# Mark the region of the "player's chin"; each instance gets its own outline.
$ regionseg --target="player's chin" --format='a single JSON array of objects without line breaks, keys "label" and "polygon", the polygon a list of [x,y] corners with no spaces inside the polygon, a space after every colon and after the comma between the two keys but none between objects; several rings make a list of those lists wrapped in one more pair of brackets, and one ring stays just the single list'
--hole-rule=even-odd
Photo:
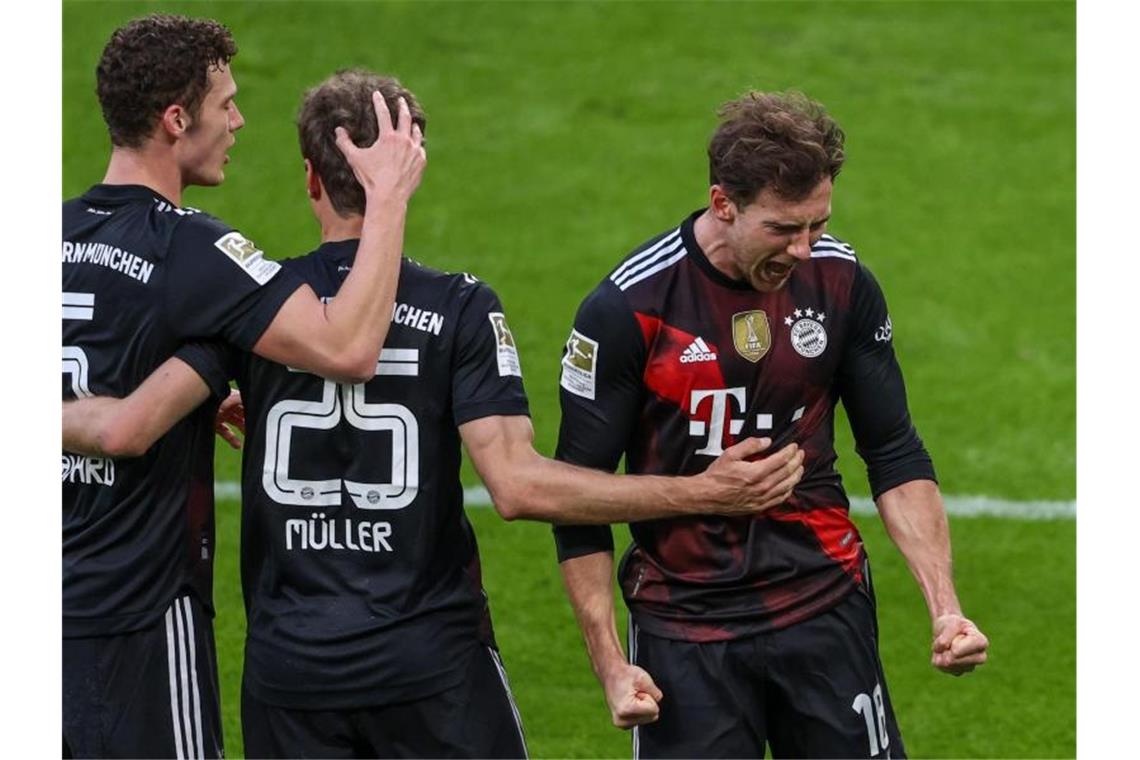
[{"label": "player's chin", "polygon": [[221,168],[214,170],[203,170],[195,173],[193,176],[186,180],[187,185],[210,187],[220,185],[224,180],[225,176]]}]

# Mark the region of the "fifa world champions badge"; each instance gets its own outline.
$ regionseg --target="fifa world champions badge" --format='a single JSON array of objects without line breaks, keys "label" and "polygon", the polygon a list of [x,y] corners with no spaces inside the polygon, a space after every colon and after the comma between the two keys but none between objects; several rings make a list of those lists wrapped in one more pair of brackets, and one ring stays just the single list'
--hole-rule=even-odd
[{"label": "fifa world champions badge", "polygon": [[732,320],[732,329],[734,345],[739,355],[751,362],[755,363],[768,353],[771,346],[771,332],[767,315],[764,311],[757,310],[734,314]]},{"label": "fifa world champions badge", "polygon": [[784,322],[786,326],[790,327],[790,339],[795,352],[806,358],[816,358],[824,352],[829,342],[824,324],[827,316],[821,311],[816,311],[810,308],[804,309],[796,308],[791,316],[785,317]]}]

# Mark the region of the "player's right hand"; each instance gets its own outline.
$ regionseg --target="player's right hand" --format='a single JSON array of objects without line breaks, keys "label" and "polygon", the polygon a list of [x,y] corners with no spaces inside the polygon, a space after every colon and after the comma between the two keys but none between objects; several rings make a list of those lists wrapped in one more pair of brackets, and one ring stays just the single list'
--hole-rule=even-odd
[{"label": "player's right hand", "polygon": [[397,122],[393,128],[389,109],[382,94],[376,90],[372,95],[378,128],[378,137],[370,147],[362,148],[354,144],[347,131],[342,126],[335,129],[337,147],[343,153],[357,180],[365,190],[366,200],[376,197],[376,202],[406,202],[418,187],[426,164],[426,152],[423,146],[423,136],[419,126],[413,123],[409,108],[404,98],[399,99]]},{"label": "player's right hand", "polygon": [[605,679],[604,688],[613,723],[617,727],[624,729],[656,721],[659,715],[659,702],[663,698],[663,694],[646,671],[635,665],[623,663],[620,667]]},{"label": "player's right hand", "polygon": [[245,418],[243,401],[239,391],[232,388],[229,396],[221,402],[215,418],[215,428],[216,434],[229,444],[231,448],[238,450],[242,449],[242,437],[245,433]]},{"label": "player's right hand", "polygon": [[804,453],[796,443],[789,444],[775,453],[749,462],[771,446],[771,438],[748,438],[725,450],[702,475],[709,479],[710,485],[708,492],[711,513],[729,515],[757,513],[786,502],[803,475]]}]

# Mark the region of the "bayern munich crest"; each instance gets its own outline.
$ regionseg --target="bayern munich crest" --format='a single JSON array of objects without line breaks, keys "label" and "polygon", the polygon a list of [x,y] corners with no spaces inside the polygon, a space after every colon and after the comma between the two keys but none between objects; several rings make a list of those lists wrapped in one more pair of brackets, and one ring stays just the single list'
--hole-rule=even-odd
[{"label": "bayern munich crest", "polygon": [[796,352],[806,358],[814,358],[819,356],[825,351],[828,341],[827,334],[824,324],[826,316],[823,312],[818,312],[812,309],[802,309],[796,308],[791,316],[785,317],[784,321],[786,325],[790,327],[790,336],[792,345]]}]

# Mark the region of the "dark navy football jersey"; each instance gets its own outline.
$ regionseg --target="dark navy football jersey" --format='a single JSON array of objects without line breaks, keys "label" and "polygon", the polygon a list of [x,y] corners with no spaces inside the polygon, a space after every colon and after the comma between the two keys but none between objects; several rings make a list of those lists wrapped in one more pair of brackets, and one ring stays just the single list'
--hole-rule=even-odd
[{"label": "dark navy football jersey", "polygon": [[[402,263],[392,323],[372,381],[355,385],[339,384],[246,354],[237,358],[236,373],[246,408],[246,436],[243,470],[242,573],[248,623],[244,680],[257,699],[283,707],[330,709],[367,706],[419,698],[457,684],[472,647],[493,643],[487,600],[483,590],[475,536],[463,510],[459,424],[490,415],[528,415],[517,351],[499,301],[491,289],[468,275],[442,273],[405,259]],[[284,262],[323,298],[334,297],[351,268],[358,241],[327,243],[307,256]]]},{"label": "dark navy football jersey", "polygon": [[[892,344],[892,327],[881,289],[848,245],[826,234],[813,246],[810,260],[799,263],[784,288],[764,294],[721,273],[711,264],[692,236],[697,211],[677,228],[646,243],[625,259],[582,303],[563,357],[561,381],[562,418],[557,457],[576,464],[613,470],[624,453],[629,473],[689,475],[703,471],[728,447],[748,436],[771,436],[773,451],[795,441],[805,450],[804,477],[787,503],[756,517],[698,517],[645,521],[630,525],[633,542],[619,570],[619,583],[639,627],[655,635],[693,641],[723,640],[791,625],[835,605],[860,579],[864,552],[836,466],[833,433],[835,405],[842,399],[875,496],[910,479],[935,478],[931,462],[911,422]],[[609,527],[556,527],[560,559],[613,549]]]},{"label": "dark navy football jersey", "polygon": [[[197,338],[220,338],[247,349],[254,345],[300,280],[269,260],[238,232],[207,214],[177,207],[146,187],[100,185],[63,205],[62,235],[63,347],[63,400],[99,394],[120,397],[129,394],[185,341]],[[179,595],[191,592],[210,608],[213,547],[213,410],[209,403],[179,423],[140,458],[116,460],[62,454],[63,528],[63,633],[69,637],[116,634],[142,628],[156,621]],[[190,352],[185,359],[199,367],[207,356]]]}]

